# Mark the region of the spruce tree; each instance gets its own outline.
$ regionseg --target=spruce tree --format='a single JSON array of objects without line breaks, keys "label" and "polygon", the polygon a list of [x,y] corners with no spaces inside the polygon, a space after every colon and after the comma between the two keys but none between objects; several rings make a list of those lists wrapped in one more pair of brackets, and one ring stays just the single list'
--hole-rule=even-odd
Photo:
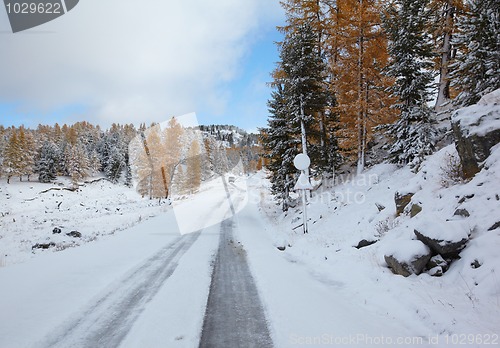
[{"label": "spruce tree", "polygon": [[272,99],[268,101],[270,115],[268,121],[268,127],[261,130],[261,140],[263,145],[264,151],[263,157],[267,159],[266,167],[270,173],[269,177],[271,184],[271,191],[282,206],[282,210],[285,211],[289,208],[289,194],[295,184],[293,178],[296,171],[293,164],[293,159],[299,152],[298,148],[300,141],[300,128],[295,124],[295,128],[289,120],[290,114],[289,106],[281,84],[277,84],[271,95]]},{"label": "spruce tree", "polygon": [[78,142],[69,149],[68,164],[68,171],[72,181],[74,187],[77,188],[78,182],[85,178],[88,174],[89,167],[89,163],[86,151],[84,145],[80,141],[76,141]]},{"label": "spruce tree", "polygon": [[461,91],[455,100],[458,105],[470,105],[476,103],[482,96],[500,88],[500,2],[496,0],[469,0],[468,5],[469,11],[459,18],[458,25],[460,31],[454,38],[454,43],[460,48],[456,58],[458,63],[454,64],[453,85]]},{"label": "spruce tree", "polygon": [[90,152],[89,161],[89,168],[91,176],[95,176],[101,169],[102,165],[101,166],[101,161],[98,153],[96,149],[95,149]]},{"label": "spruce tree", "polygon": [[388,135],[395,140],[389,150],[392,162],[410,165],[417,169],[424,156],[430,154],[434,148],[436,133],[432,125],[433,113],[427,105],[430,98],[430,89],[433,81],[432,64],[433,53],[429,35],[426,34],[426,27],[428,23],[427,0],[396,0],[387,7],[382,20],[389,39],[389,52],[391,57],[387,72],[389,76],[395,78],[395,83],[392,89],[392,94],[399,100],[395,106],[401,113],[399,119],[393,124],[388,127]]},{"label": "spruce tree", "polygon": [[42,183],[48,183],[56,179],[57,175],[57,163],[59,156],[58,150],[57,146],[53,143],[49,141],[45,141],[41,148],[39,158],[36,165],[36,170],[39,176],[39,181]]},{"label": "spruce tree", "polygon": [[105,175],[111,182],[116,183],[119,181],[126,166],[125,161],[125,152],[128,150],[124,143],[118,126],[113,125],[113,127],[109,132],[105,134],[101,142],[99,150],[101,157],[101,161],[102,169]]},{"label": "spruce tree", "polygon": [[325,89],[326,71],[325,63],[318,54],[317,37],[309,24],[305,23],[286,34],[285,39],[281,47],[280,58],[281,58],[280,67],[283,72],[283,92],[289,106],[289,122],[301,128],[301,150],[308,155],[310,151],[311,162],[315,163],[320,154],[319,144],[307,138],[319,138],[318,129],[315,120],[315,116],[324,111],[327,105],[327,94]]}]

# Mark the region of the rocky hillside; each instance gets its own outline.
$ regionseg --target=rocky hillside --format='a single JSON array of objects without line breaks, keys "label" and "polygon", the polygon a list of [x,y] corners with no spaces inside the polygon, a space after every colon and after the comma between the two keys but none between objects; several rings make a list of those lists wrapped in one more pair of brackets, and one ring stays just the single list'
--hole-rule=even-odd
[{"label": "rocky hillside", "polygon": [[304,265],[318,278],[338,285],[339,291],[352,292],[366,298],[365,304],[384,304],[387,312],[396,316],[409,306],[416,310],[415,320],[431,327],[433,331],[445,333],[458,333],[493,330],[498,328],[498,310],[500,282],[500,142],[500,93],[497,91],[484,97],[478,104],[455,112],[452,119],[457,141],[445,147],[425,159],[416,174],[408,168],[387,164],[375,165],[361,175],[353,176],[339,176],[332,187],[321,186],[313,192],[308,207],[309,234],[302,234],[302,205],[298,199],[295,207],[284,213],[272,204],[271,196],[267,196],[261,208],[274,224],[276,232],[272,236],[275,246],[284,253],[288,259]]}]

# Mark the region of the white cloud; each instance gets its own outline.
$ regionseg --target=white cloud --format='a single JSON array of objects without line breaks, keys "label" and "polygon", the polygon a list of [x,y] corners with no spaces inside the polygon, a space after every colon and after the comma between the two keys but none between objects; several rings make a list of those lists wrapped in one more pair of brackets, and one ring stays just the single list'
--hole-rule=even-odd
[{"label": "white cloud", "polygon": [[278,1],[262,0],[135,0],[82,0],[72,11],[54,21],[27,32],[7,34],[9,28],[4,12],[0,18],[0,44],[2,48],[0,59],[0,100],[6,101],[19,100],[30,103],[33,110],[50,110],[66,104],[88,105],[90,121],[92,115],[101,123],[122,122],[160,121],[169,116],[206,108],[224,110],[227,98],[226,83],[232,80],[240,67],[239,60],[259,30],[259,25],[275,19],[279,12]]}]

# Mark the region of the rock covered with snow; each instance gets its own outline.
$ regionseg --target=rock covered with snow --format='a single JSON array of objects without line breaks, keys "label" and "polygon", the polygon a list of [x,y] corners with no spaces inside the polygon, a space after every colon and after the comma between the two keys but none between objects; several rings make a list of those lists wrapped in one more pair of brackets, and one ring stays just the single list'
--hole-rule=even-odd
[{"label": "rock covered with snow", "polygon": [[431,258],[432,254],[430,248],[418,240],[403,240],[394,245],[394,250],[385,252],[384,258],[387,264],[393,273],[407,277],[413,274],[417,275],[421,273]]},{"label": "rock covered with snow", "polygon": [[456,256],[465,246],[469,238],[469,231],[465,223],[461,221],[441,221],[437,218],[427,218],[421,221],[415,228],[414,232],[418,239],[434,251],[434,252],[443,256]]},{"label": "rock covered with snow", "polygon": [[397,216],[401,215],[406,207],[410,202],[414,194],[414,192],[406,192],[408,193],[400,192],[399,191],[395,193],[394,198],[395,203],[396,207],[396,214]]},{"label": "rock covered with snow", "polygon": [[441,276],[448,270],[449,266],[448,262],[440,255],[439,254],[432,257],[427,264],[426,267],[428,269],[427,273],[432,276]]},{"label": "rock covered with snow", "polygon": [[479,172],[481,163],[490,155],[490,149],[500,142],[500,90],[495,91],[486,95],[476,104],[456,111],[452,117],[452,127],[455,138],[455,144],[461,160],[464,178],[470,178]]}]

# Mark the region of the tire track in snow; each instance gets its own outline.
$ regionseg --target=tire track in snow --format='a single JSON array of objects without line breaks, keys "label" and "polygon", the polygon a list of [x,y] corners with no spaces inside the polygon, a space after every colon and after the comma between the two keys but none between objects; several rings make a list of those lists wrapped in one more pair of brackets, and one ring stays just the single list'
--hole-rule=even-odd
[{"label": "tire track in snow", "polygon": [[221,234],[218,254],[215,263],[199,348],[240,347],[249,347],[264,348],[273,347],[263,309],[256,286],[250,271],[246,258],[246,253],[242,246],[233,240],[233,217],[221,222]]},{"label": "tire track in snow", "polygon": [[46,347],[118,347],[148,303],[157,293],[163,284],[174,272],[180,259],[199,237],[202,231],[181,236],[157,252],[110,290],[75,319],[71,320],[55,333],[51,335],[41,346]]}]

